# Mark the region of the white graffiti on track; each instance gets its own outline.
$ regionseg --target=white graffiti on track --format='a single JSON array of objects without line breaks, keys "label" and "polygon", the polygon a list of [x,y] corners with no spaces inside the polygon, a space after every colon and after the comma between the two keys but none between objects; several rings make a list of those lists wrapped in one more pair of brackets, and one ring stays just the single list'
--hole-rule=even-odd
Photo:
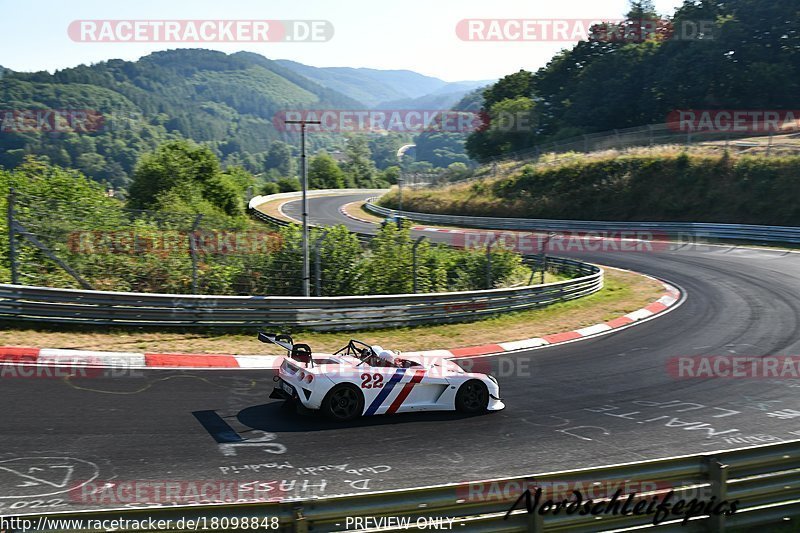
[{"label": "white graffiti on track", "polygon": [[282,463],[269,462],[271,463],[255,463],[239,465],[222,466],[218,467],[223,475],[233,473],[233,474],[254,473],[259,473],[262,471],[270,470],[292,469],[294,468],[290,463],[286,461]]},{"label": "white graffiti on track", "polygon": [[274,433],[270,433],[259,430],[254,430],[254,432],[260,433],[261,437],[249,438],[243,442],[221,443],[218,446],[223,455],[228,456],[237,456],[237,448],[258,448],[267,453],[278,454],[282,454],[286,453],[287,449],[285,445],[275,442],[276,436]]},{"label": "white graffiti on track", "polygon": [[0,499],[37,498],[65,493],[69,491],[80,487],[96,479],[99,474],[99,466],[89,461],[68,457],[19,457],[0,461],[0,488],[7,488],[13,490],[14,494],[0,494]]},{"label": "white graffiti on track", "polygon": [[[603,405],[583,409],[586,411],[622,420],[628,420],[640,424],[647,424],[656,423],[668,428],[676,428],[688,431],[698,431],[705,432],[707,438],[723,435],[739,434],[741,430],[734,428],[722,430],[711,424],[718,424],[719,420],[706,421],[712,419],[720,419],[740,414],[742,411],[677,400],[662,402],[647,400],[635,400],[630,407],[615,405]],[[669,414],[659,414],[665,412]]]},{"label": "white graffiti on track", "polygon": [[331,471],[337,471],[358,476],[363,476],[367,474],[378,474],[390,471],[393,467],[386,465],[381,465],[359,468],[352,467],[348,464],[330,465],[331,464],[308,467],[303,467],[298,469],[297,473],[300,475],[319,475]]}]

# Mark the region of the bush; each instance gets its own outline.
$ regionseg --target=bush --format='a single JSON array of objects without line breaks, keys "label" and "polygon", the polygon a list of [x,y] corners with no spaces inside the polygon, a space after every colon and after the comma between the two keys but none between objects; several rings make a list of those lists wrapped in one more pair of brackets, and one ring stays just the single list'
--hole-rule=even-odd
[{"label": "bush", "polygon": [[301,190],[301,184],[298,178],[279,178],[276,183],[280,192],[283,193],[292,192]]},{"label": "bush", "polygon": [[262,195],[267,196],[280,193],[280,188],[276,182],[267,182],[262,185],[260,192]]},{"label": "bush", "polygon": [[[574,158],[546,165],[527,165],[511,176],[462,184],[455,184],[441,189],[404,191],[404,208],[413,211],[446,214],[588,220],[651,221],[691,221],[800,226],[800,205],[795,200],[800,194],[800,156],[733,156],[729,154],[687,153],[682,151],[662,152]],[[382,197],[380,205],[397,209],[397,193]]]}]

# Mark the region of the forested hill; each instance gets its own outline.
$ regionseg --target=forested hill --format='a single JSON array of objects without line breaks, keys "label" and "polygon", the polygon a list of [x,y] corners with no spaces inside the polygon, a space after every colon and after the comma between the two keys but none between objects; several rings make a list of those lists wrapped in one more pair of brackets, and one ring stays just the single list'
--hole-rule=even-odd
[{"label": "forested hill", "polygon": [[336,67],[315,67],[287,60],[278,60],[277,63],[325,86],[358,100],[371,107],[383,107],[389,109],[403,109],[415,107],[419,109],[448,109],[469,92],[479,87],[487,86],[493,81],[468,81],[450,82],[406,70],[384,70],[364,68]]},{"label": "forested hill", "polygon": [[88,66],[84,65],[50,74],[46,72],[26,73],[6,71],[0,80],[0,108],[6,110],[56,109],[91,110],[107,117],[100,132],[90,135],[70,134],[42,135],[37,132],[16,132],[5,129],[0,136],[0,166],[15,167],[27,153],[47,155],[54,164],[76,168],[96,179],[124,187],[138,157],[169,138],[181,136],[208,143],[229,163],[241,163],[253,171],[258,171],[271,141],[281,136],[272,123],[273,115],[279,110],[311,106],[315,108],[362,108],[363,104],[304,77],[258,54],[242,52],[229,55],[221,52],[195,49],[183,49],[153,53],[136,61],[112,60]]},{"label": "forested hill", "polygon": [[[671,18],[672,35],[659,34],[640,42],[629,40],[585,40],[555,56],[546,66],[534,72],[525,70],[509,75],[487,92],[486,109],[490,116],[505,112],[530,112],[537,128],[533,131],[510,134],[490,131],[473,134],[467,145],[472,156],[479,159],[581,134],[664,122],[670,112],[677,109],[797,109],[800,104],[800,3],[796,0],[700,0],[684,3]],[[635,24],[636,20],[657,18],[651,1],[632,1],[626,24]],[[708,22],[712,30],[702,34],[696,32]]]}]

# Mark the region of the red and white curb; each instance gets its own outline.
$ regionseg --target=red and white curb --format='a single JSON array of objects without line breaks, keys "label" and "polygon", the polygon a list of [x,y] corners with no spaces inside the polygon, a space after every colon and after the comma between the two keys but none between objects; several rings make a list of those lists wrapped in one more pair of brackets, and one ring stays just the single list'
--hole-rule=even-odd
[{"label": "red and white curb", "polygon": [[233,369],[238,368],[273,369],[280,365],[282,357],[273,355],[236,355],[149,353],[121,352],[112,352],[81,350],[16,347],[0,347],[0,364],[16,364],[50,366],[69,366],[139,368]]},{"label": "red and white curb", "polygon": [[[100,368],[154,368],[161,369],[178,368],[199,370],[206,369],[277,369],[284,357],[272,355],[175,354],[159,353],[112,352],[60,349],[45,349],[21,347],[0,347],[0,366],[4,364],[54,366],[80,366]],[[556,333],[540,337],[501,343],[450,349],[429,350],[403,353],[408,357],[443,358],[453,359],[469,357],[500,355],[507,352],[540,348],[607,334],[653,318],[677,307],[684,299],[680,289],[662,281],[666,292],[657,300],[645,307],[609,321],[566,332]]]},{"label": "red and white curb", "polygon": [[498,355],[508,352],[533,349],[570,342],[606,334],[628,327],[636,323],[651,319],[672,310],[685,301],[681,292],[677,287],[658,280],[665,287],[665,293],[657,300],[645,307],[607,322],[596,324],[575,330],[551,334],[540,337],[508,342],[452,349],[405,353],[405,355],[421,355],[431,357],[456,358]]}]

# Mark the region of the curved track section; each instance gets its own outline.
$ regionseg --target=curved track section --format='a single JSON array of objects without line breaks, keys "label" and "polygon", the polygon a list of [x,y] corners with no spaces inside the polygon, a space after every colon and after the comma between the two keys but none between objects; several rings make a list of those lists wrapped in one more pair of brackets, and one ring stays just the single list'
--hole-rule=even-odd
[{"label": "curved track section", "polygon": [[[73,377],[28,378],[4,376],[0,393],[3,404],[0,467],[0,514],[128,505],[113,489],[128,481],[267,480],[273,497],[328,495],[500,477],[631,461],[792,439],[800,435],[800,379],[677,379],[670,374],[667,363],[678,355],[788,355],[798,353],[800,312],[800,255],[757,249],[689,246],[659,253],[582,253],[575,256],[660,277],[679,285],[688,294],[685,304],[659,319],[601,337],[553,347],[470,360],[476,370],[497,374],[507,409],[490,415],[475,417],[433,413],[369,418],[342,426],[288,412],[268,396],[272,386],[272,371],[258,370],[216,371],[140,370]],[[339,207],[359,196],[311,199],[312,223],[343,223],[361,232],[375,229],[340,214]],[[289,203],[285,211],[292,215],[297,203]],[[92,483],[70,490],[91,477]]]}]

